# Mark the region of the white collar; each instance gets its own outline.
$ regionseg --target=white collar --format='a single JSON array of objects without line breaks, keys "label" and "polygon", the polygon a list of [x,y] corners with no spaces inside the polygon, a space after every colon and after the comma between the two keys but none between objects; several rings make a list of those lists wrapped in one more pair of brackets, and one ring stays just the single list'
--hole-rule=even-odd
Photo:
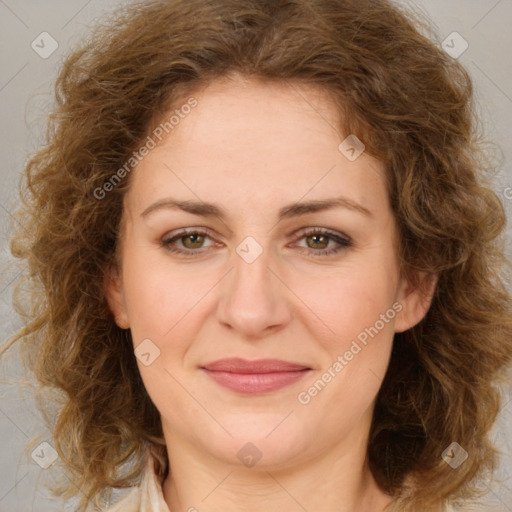
[{"label": "white collar", "polygon": [[140,484],[129,492],[124,498],[112,507],[105,512],[170,512],[163,495],[162,486],[157,477],[154,470],[154,460],[148,453],[146,464],[145,464]]}]

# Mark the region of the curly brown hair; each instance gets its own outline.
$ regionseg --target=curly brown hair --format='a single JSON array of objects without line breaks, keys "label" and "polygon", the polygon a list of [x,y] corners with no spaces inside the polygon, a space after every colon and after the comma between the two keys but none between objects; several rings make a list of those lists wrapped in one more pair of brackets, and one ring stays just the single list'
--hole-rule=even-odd
[{"label": "curly brown hair", "polygon": [[[79,511],[86,510],[90,498],[98,505],[111,488],[132,486],[138,481],[147,449],[156,457],[156,473],[163,476],[169,467],[160,418],[141,381],[129,332],[117,327],[106,301],[104,287],[105,275],[115,264],[123,197],[131,183],[128,175],[98,197],[117,170],[122,168],[165,112],[213,80],[235,72],[262,80],[316,85],[333,97],[342,115],[342,133],[354,134],[365,143],[367,152],[385,164],[390,199],[400,234],[399,253],[402,271],[416,287],[419,270],[439,277],[428,316],[412,329],[395,335],[390,365],[377,398],[368,450],[370,468],[381,489],[395,497],[391,510],[429,510],[448,500],[477,497],[477,478],[494,468],[497,452],[488,435],[500,409],[500,386],[512,357],[512,302],[505,283],[503,236],[506,214],[489,181],[494,169],[485,154],[475,114],[472,82],[465,68],[441,49],[427,20],[386,0],[150,0],[126,6],[96,29],[90,39],[66,58],[55,85],[57,107],[50,117],[47,144],[29,160],[18,218],[20,224],[10,250],[28,266],[29,299],[19,292],[16,302],[27,323],[2,349],[18,343],[28,366],[47,391],[56,390],[59,403],[53,427],[57,451],[76,483],[61,489],[67,497],[82,491]],[[455,440],[470,454],[468,460],[454,472],[441,458],[442,451]]]}]

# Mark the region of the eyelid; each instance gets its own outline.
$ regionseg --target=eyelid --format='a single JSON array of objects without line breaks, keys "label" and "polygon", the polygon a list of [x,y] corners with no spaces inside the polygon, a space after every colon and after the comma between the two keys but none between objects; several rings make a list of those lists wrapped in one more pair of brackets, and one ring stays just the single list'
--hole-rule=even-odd
[{"label": "eyelid", "polygon": [[351,237],[342,232],[341,232],[327,228],[319,227],[308,227],[301,229],[295,233],[295,237],[302,237],[307,236],[311,234],[321,234],[328,235],[334,237],[342,238],[348,242],[352,241]]},{"label": "eyelid", "polygon": [[188,234],[205,234],[212,238],[214,237],[211,230],[207,228],[203,227],[188,227],[186,228],[179,228],[171,231],[165,234],[161,239],[168,239],[175,238],[179,235],[180,236],[185,236]]}]

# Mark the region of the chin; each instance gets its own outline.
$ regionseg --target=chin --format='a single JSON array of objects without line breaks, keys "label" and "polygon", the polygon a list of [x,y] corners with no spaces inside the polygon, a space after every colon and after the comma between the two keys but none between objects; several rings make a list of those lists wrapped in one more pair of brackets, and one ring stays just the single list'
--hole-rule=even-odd
[{"label": "chin", "polygon": [[235,415],[228,417],[217,416],[219,421],[231,436],[221,427],[202,433],[196,433],[201,439],[210,441],[205,447],[214,457],[227,463],[269,470],[283,468],[291,464],[296,463],[298,458],[304,457],[311,445],[311,436],[304,432],[304,428],[292,419],[293,413],[287,417],[283,415],[270,414]]}]

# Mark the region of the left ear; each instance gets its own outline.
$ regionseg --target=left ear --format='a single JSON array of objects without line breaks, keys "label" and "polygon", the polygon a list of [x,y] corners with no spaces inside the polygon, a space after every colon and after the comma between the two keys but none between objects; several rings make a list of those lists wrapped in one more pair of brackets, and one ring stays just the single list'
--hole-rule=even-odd
[{"label": "left ear", "polygon": [[403,276],[399,286],[397,301],[402,307],[396,317],[395,324],[395,332],[403,332],[417,325],[425,316],[430,308],[438,279],[437,275],[424,272],[418,272],[416,283],[412,283]]}]

